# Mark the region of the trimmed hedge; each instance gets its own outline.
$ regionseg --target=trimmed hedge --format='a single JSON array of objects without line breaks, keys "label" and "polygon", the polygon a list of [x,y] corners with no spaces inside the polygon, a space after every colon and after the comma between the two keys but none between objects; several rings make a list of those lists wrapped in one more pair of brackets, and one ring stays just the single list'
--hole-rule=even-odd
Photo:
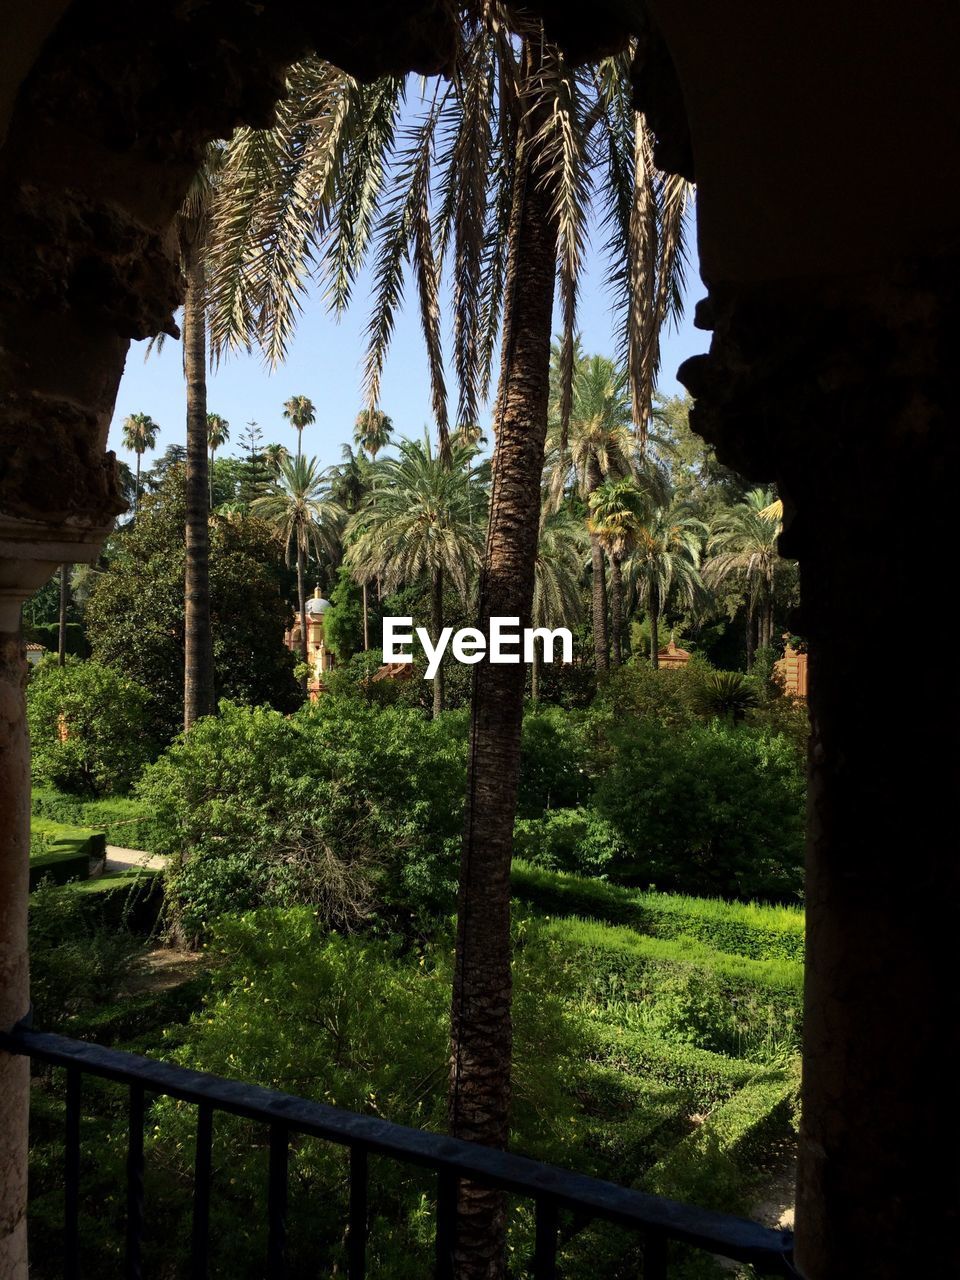
[{"label": "trimmed hedge", "polygon": [[162,907],[163,893],[163,872],[148,868],[129,868],[104,873],[98,877],[67,885],[63,891],[75,894],[94,925],[100,927],[125,927],[136,933],[150,933],[156,924]]},{"label": "trimmed hedge", "polygon": [[628,1075],[670,1086],[690,1095],[695,1107],[710,1107],[729,1099],[748,1084],[758,1081],[783,1080],[782,1072],[718,1054],[689,1045],[670,1044],[654,1035],[615,1027],[608,1024],[596,1023],[589,1028],[590,1053],[593,1059]]},{"label": "trimmed hedge", "polygon": [[790,1134],[796,1087],[794,1080],[781,1076],[749,1083],[709,1115],[703,1124],[679,1143],[649,1171],[644,1181],[644,1190],[712,1208],[726,1209],[745,1207],[741,1198],[757,1167],[773,1143]]},{"label": "trimmed hedge", "polygon": [[105,838],[102,832],[80,827],[68,826],[40,818],[33,818],[31,824],[30,847],[30,888],[34,889],[46,877],[61,885],[75,880],[86,881],[89,875],[90,862],[102,860],[105,855]]},{"label": "trimmed hedge", "polygon": [[60,822],[70,822],[95,827],[105,832],[107,844],[152,852],[155,838],[154,815],[138,801],[124,798],[89,800],[59,792],[52,788],[34,788],[32,794],[32,811],[34,815]]},{"label": "trimmed hedge", "polygon": [[602,881],[569,873],[546,871],[520,859],[513,860],[512,887],[515,897],[540,911],[558,915],[579,915],[625,925],[656,937],[669,938],[689,937],[699,939],[717,950],[762,960],[778,958],[802,963],[804,955],[804,917],[801,909],[650,892],[637,892]]}]

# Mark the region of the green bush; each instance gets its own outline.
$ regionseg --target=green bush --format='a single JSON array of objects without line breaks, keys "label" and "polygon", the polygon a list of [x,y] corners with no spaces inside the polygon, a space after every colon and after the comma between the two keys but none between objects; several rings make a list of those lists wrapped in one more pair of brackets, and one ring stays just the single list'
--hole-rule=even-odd
[{"label": "green bush", "polygon": [[156,815],[154,851],[175,858],[165,878],[173,920],[187,936],[197,937],[217,914],[263,905],[311,903],[328,922],[351,925],[369,917],[375,905],[385,906],[401,917],[450,909],[453,899],[462,822],[466,748],[464,717],[454,712],[428,723],[415,711],[399,708],[377,709],[352,700],[324,697],[290,719],[266,708],[243,708],[222,702],[220,717],[202,720],[146,771],[138,792],[140,800]]},{"label": "green bush", "polygon": [[522,819],[517,822],[514,837],[514,847],[516,854],[545,869],[553,871],[573,871],[593,875],[601,875],[623,855],[622,843],[615,829],[603,818],[591,809],[554,809],[535,819]]},{"label": "green bush", "polygon": [[802,963],[804,956],[804,915],[799,908],[638,891],[583,876],[551,872],[516,858],[512,869],[512,891],[519,900],[543,913],[558,915],[579,915],[628,926],[647,934],[665,938],[691,937],[699,940],[718,950],[759,959],[781,958]]},{"label": "green bush", "polygon": [[555,707],[541,707],[535,710],[528,709],[523,720],[517,814],[520,819],[536,818],[553,809],[572,808],[585,802],[590,794],[591,784],[586,772],[587,752],[585,733],[586,720],[584,714]]},{"label": "green bush", "polygon": [[93,827],[104,832],[108,844],[152,852],[156,837],[153,814],[140,802],[124,797],[115,797],[99,800],[85,800],[78,796],[65,794],[50,788],[34,788],[32,794],[32,814],[59,822]]},{"label": "green bush", "polygon": [[124,794],[152,754],[146,731],[149,692],[110,668],[91,661],[69,659],[61,669],[53,658],[46,658],[33,670],[27,689],[27,707],[34,779],[49,786],[87,796]]},{"label": "green bush", "polygon": [[671,731],[650,720],[620,725],[611,732],[609,754],[597,782],[594,805],[617,829],[629,854],[610,870],[623,880],[701,895],[782,900],[797,896],[802,886],[805,780],[793,748],[783,739],[744,727],[736,728],[718,723]]},{"label": "green bush", "polygon": [[115,928],[121,927],[140,934],[149,934],[157,924],[163,900],[163,876],[161,872],[145,868],[126,868],[121,870],[107,871],[96,877],[64,885],[62,892],[75,895],[89,922],[93,927]]}]

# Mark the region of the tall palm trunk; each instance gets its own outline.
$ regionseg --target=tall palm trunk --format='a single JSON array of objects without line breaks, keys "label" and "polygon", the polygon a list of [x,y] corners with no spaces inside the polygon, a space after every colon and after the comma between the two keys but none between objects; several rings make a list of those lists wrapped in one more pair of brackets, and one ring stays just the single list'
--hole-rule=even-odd
[{"label": "tall palm trunk", "polygon": [[365,580],[362,585],[363,632],[363,646],[365,653],[369,648],[369,628],[368,605],[368,585]]},{"label": "tall palm trunk", "polygon": [[[512,1045],[511,1000],[510,873],[518,775],[525,673],[522,664],[492,664],[485,660],[474,667],[470,758],[465,832],[461,864],[451,1032],[450,1126],[454,1135],[502,1148],[508,1142]],[[549,390],[549,366],[555,272],[556,229],[551,210],[551,175],[524,146],[513,214],[489,524],[479,596],[479,627],[487,632],[491,616],[519,616],[521,626],[530,625]],[[502,1194],[464,1183],[459,1193],[455,1255],[457,1280],[499,1280],[505,1269],[504,1205]],[[523,68],[528,84],[538,72],[542,51],[528,43],[523,50]],[[525,121],[529,136],[535,136],[539,126],[536,106]]]},{"label": "tall palm trunk", "polygon": [[[301,659],[304,664],[309,663],[309,653],[307,623],[305,577],[305,554],[303,545],[298,535],[297,542],[297,556],[296,560],[297,574],[298,603],[301,633]],[[305,696],[308,688],[308,677],[305,673],[300,683]]]},{"label": "tall palm trunk", "polygon": [[213,511],[213,466],[215,451],[211,449],[209,455],[208,478],[208,510]]},{"label": "tall palm trunk", "polygon": [[660,600],[658,588],[654,585],[651,589],[649,609],[651,634],[651,661],[654,668],[659,670],[659,636]]},{"label": "tall palm trunk", "polygon": [[619,667],[622,663],[623,658],[622,645],[623,623],[623,587],[622,570],[620,556],[613,551],[610,555],[611,575],[610,610],[611,615],[612,657],[613,667]]},{"label": "tall palm trunk", "polygon": [[755,635],[754,612],[752,600],[748,600],[746,622],[746,669],[749,674],[752,670],[754,658],[755,646]]},{"label": "tall palm trunk", "polygon": [[535,704],[539,704],[540,680],[540,662],[539,651],[536,644],[534,644],[533,653],[533,658],[531,664],[531,701]]},{"label": "tall palm trunk", "polygon": [[[438,568],[434,575],[432,587],[432,624],[434,644],[438,643],[443,624],[442,620],[443,608],[443,570]],[[433,684],[433,709],[432,713],[434,720],[443,709],[444,695],[444,669],[442,661],[437,669]]]},{"label": "tall palm trunk", "polygon": [[[594,638],[595,663],[598,676],[606,674],[609,668],[609,641],[607,617],[607,600],[605,562],[602,546],[597,534],[590,532],[592,578],[592,618]],[[591,458],[588,463],[587,476],[587,499],[601,485],[602,479],[600,468],[595,458]]]},{"label": "tall palm trunk", "polygon": [[58,642],[58,664],[61,668],[65,665],[66,647],[66,633],[67,623],[66,619],[68,600],[68,564],[60,564],[59,583],[59,619]]},{"label": "tall palm trunk", "polygon": [[187,227],[184,234],[183,262],[186,285],[183,340],[187,398],[185,624],[185,667],[184,725],[187,730],[198,718],[215,712],[213,657],[210,609],[206,374],[205,281],[199,231],[194,227]]},{"label": "tall palm trunk", "polygon": [[138,450],[136,453],[136,468],[134,512],[137,513],[139,508],[141,473],[141,467],[142,453]]}]

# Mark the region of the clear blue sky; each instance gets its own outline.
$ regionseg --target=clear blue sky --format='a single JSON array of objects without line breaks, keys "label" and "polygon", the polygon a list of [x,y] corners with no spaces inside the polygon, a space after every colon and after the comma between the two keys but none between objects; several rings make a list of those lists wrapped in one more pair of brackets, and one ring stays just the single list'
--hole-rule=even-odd
[{"label": "clear blue sky", "polygon": [[[275,441],[295,446],[295,432],[282,420],[282,403],[295,393],[310,396],[317,409],[317,423],[304,433],[304,453],[317,456],[323,466],[339,460],[341,443],[352,439],[353,424],[361,403],[361,361],[370,299],[363,279],[357,286],[351,311],[338,323],[327,313],[317,293],[309,294],[286,364],[271,373],[258,356],[242,354],[229,357],[208,378],[208,409],[222,414],[230,423],[231,440],[221,454],[236,453],[239,434],[251,418],[261,425],[264,443]],[[131,344],[110,433],[109,447],[131,464],[135,461],[121,446],[120,425],[129,412],[148,412],[161,427],[157,453],[172,443],[185,443],[185,396],[180,342],[168,339],[161,351],[144,360],[146,343]],[[398,435],[418,436],[431,421],[429,383],[415,298],[411,296],[398,319],[382,386],[381,407],[392,417]],[[581,297],[578,323],[587,353],[615,354],[615,325],[599,262],[590,258]],[[693,328],[693,304],[704,293],[693,256],[688,269],[688,298],[684,319],[679,329],[664,336],[660,389],[667,396],[681,390],[674,375],[683,358],[707,348],[709,335]],[[152,455],[145,455],[144,466],[150,465]]]}]

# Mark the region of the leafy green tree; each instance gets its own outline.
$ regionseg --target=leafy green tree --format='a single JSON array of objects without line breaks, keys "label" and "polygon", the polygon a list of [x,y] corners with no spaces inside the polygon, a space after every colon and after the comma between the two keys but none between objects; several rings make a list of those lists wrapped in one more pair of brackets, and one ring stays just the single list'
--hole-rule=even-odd
[{"label": "leafy green tree", "polygon": [[684,503],[674,502],[668,505],[652,507],[637,530],[635,547],[627,558],[627,572],[638,597],[648,614],[651,630],[651,662],[655,668],[659,666],[659,624],[663,612],[672,601],[678,601],[691,608],[703,595],[703,584],[699,569],[702,545],[706,535],[706,528]]},{"label": "leafy green tree", "polygon": [[324,634],[326,643],[335,655],[338,663],[345,664],[357,653],[367,648],[366,625],[363,595],[346,566],[340,565],[336,583],[330,595],[331,608],[324,614]]},{"label": "leafy green tree", "polygon": [[266,492],[252,503],[252,511],[273,527],[284,549],[288,566],[292,555],[296,561],[298,601],[301,630],[301,661],[308,662],[308,640],[306,610],[305,565],[311,551],[319,552],[321,546],[333,547],[337,530],[345,515],[342,507],[331,498],[326,474],[320,472],[315,457],[305,461],[299,454],[295,459],[284,458],[279,462],[276,479]]},{"label": "leafy green tree", "polygon": [[127,416],[122,423],[122,436],[124,447],[136,454],[135,509],[139,505],[141,465],[142,455],[156,447],[156,439],[160,429],[149,414],[139,412]]},{"label": "leafy green tree", "polygon": [[119,672],[94,661],[84,661],[70,657],[62,666],[51,658],[45,659],[32,671],[27,691],[27,710],[31,739],[34,780],[69,792],[96,797],[126,793],[152,755],[148,725],[149,691]]},{"label": "leafy green tree", "polygon": [[[431,631],[435,641],[443,627],[444,587],[449,582],[465,599],[472,573],[478,568],[482,534],[471,518],[471,480],[466,465],[474,450],[461,445],[452,446],[450,467],[433,450],[427,434],[422,441],[402,440],[397,458],[387,458],[374,466],[374,486],[364,506],[349,522],[346,535],[353,537],[344,560],[359,582],[380,576],[388,592],[425,578],[431,586]],[[434,717],[443,709],[443,663],[434,678]]]},{"label": "leafy green tree", "polygon": [[[117,532],[107,546],[107,562],[91,588],[85,616],[94,658],[151,691],[151,721],[156,738],[166,742],[177,732],[184,691],[184,647],[185,485],[182,469],[173,468],[157,493],[144,496],[139,520]],[[247,517],[231,521],[211,519],[211,540],[215,555],[211,564],[211,607],[215,628],[214,657],[217,685],[222,694],[242,702],[267,703],[290,712],[300,702],[293,674],[294,659],[282,642],[288,620],[273,532],[263,521]]]},{"label": "leafy green tree", "polygon": [[624,622],[623,604],[624,594],[622,567],[623,559],[635,546],[652,501],[651,493],[642,489],[633,476],[626,476],[616,480],[607,480],[590,494],[587,527],[592,537],[598,541],[610,562],[611,576],[610,604],[613,666],[621,666]]},{"label": "leafy green tree", "polygon": [[298,463],[302,456],[302,433],[305,428],[316,421],[316,411],[312,402],[306,395],[295,395],[286,401],[283,407],[283,416],[297,430],[297,452],[296,456]]},{"label": "leafy green tree", "polygon": [[213,509],[213,470],[215,455],[218,449],[229,440],[229,422],[219,414],[208,412],[206,416],[207,426],[207,439],[209,450],[210,473],[208,477],[208,491],[209,507]]}]

